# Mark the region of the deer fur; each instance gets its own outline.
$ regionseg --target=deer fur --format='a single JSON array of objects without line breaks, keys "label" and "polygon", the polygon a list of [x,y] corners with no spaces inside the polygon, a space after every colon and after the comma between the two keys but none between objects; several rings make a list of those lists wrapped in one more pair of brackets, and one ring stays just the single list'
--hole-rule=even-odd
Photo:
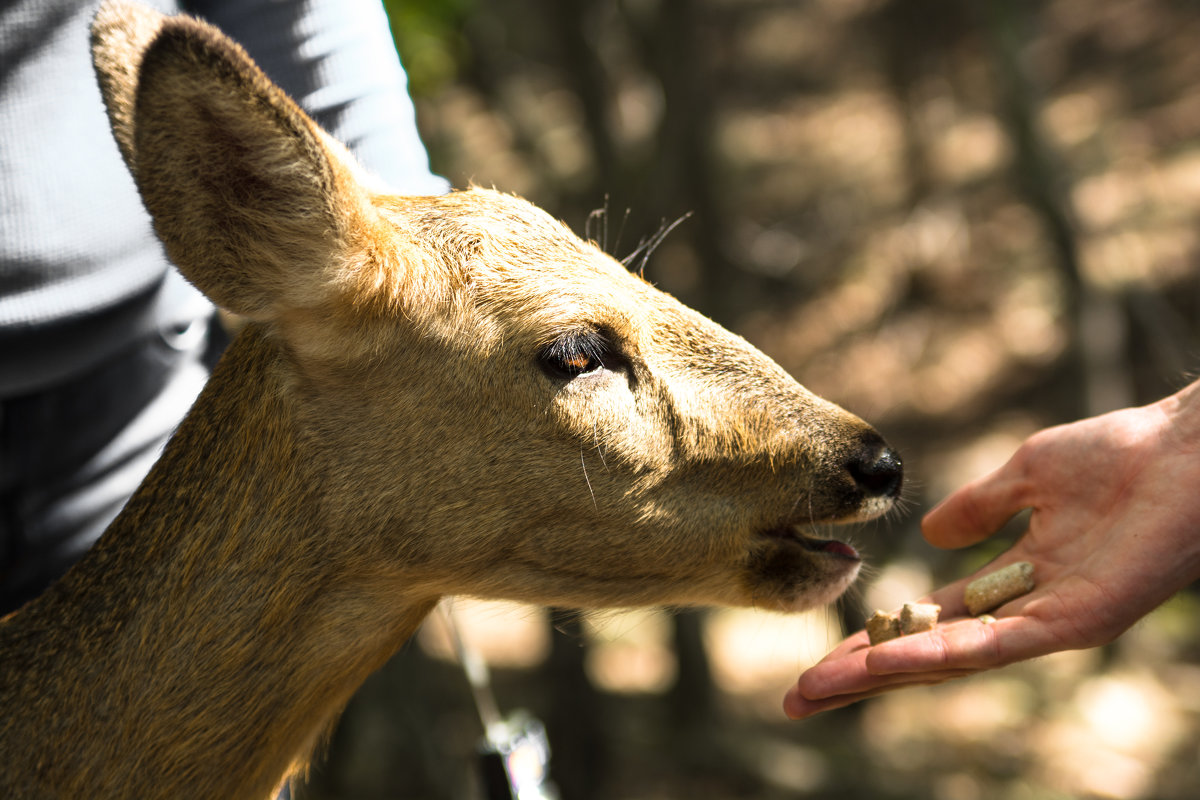
[{"label": "deer fur", "polygon": [[265,798],[296,770],[357,686],[409,637],[442,595],[463,594],[584,608],[664,604],[722,604],[796,610],[831,602],[852,582],[861,563],[853,547],[814,535],[816,524],[871,518],[888,509],[900,486],[900,461],[862,420],[812,395],[752,346],[664,294],[533,206],[515,197],[476,188],[439,197],[395,197],[380,188],[225,36],[202,22],[113,1],[102,8],[93,25],[94,60],[115,136],[171,259],[209,298],[249,320],[149,476],[96,546],[60,582],[0,624],[0,797]]}]

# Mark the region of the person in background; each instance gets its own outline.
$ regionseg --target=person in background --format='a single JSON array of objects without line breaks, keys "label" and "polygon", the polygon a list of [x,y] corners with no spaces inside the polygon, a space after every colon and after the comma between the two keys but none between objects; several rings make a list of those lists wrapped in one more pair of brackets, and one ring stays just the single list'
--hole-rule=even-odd
[{"label": "person in background", "polygon": [[1034,563],[1036,589],[992,612],[997,621],[988,623],[967,616],[961,596],[968,577],[932,593],[931,600],[943,606],[943,621],[932,631],[869,646],[864,631],[850,636],[815,666],[803,673],[784,699],[784,711],[793,718],[802,718],[905,686],[939,682],[1062,650],[1089,648],[1110,642],[1200,575],[1200,381],[1158,402],[1044,430],[1029,438],[1001,469],[956,491],[923,518],[923,536],[937,547],[959,547],[977,543],[993,533],[1020,510],[1032,509],[1028,531],[985,572],[1018,560]]},{"label": "person in background", "polygon": [[[89,28],[99,0],[13,0],[0,7],[0,223],[0,616],[20,607],[64,572],[98,537],[134,491],[206,380],[212,307],[167,262],[111,134],[90,61]],[[444,193],[448,183],[431,172],[380,0],[161,0],[150,4],[167,13],[191,13],[217,25],[242,44],[263,70],[395,192],[414,195]]]}]

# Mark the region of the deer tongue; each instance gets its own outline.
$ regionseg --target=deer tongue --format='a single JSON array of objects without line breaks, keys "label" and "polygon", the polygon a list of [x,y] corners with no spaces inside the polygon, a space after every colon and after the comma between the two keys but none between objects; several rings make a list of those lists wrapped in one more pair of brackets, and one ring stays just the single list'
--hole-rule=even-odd
[{"label": "deer tongue", "polygon": [[859,560],[860,556],[855,548],[844,542],[832,539],[819,539],[806,536],[799,536],[802,545],[810,550],[827,553],[852,560]]},{"label": "deer tongue", "polygon": [[825,553],[847,559],[858,561],[861,557],[855,548],[848,544],[839,540],[814,537],[801,533],[796,527],[788,525],[772,529],[764,532],[764,536],[783,539],[798,543],[807,550]]}]

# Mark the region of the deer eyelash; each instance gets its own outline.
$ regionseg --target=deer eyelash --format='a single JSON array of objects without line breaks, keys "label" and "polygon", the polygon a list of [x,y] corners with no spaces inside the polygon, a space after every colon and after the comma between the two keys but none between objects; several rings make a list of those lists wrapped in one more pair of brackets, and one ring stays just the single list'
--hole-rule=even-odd
[{"label": "deer eyelash", "polygon": [[542,347],[538,353],[538,362],[543,371],[553,378],[564,379],[571,379],[592,373],[609,366],[613,359],[614,350],[608,338],[596,330],[577,330],[562,335],[549,344]]}]

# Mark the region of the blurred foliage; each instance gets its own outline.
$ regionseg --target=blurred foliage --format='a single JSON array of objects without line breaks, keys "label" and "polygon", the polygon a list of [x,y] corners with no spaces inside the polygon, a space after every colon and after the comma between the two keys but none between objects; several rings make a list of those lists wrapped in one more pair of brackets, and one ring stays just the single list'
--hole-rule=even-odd
[{"label": "blurred foliage", "polygon": [[[871,606],[896,604],[979,567],[1021,532],[1020,520],[991,542],[963,552],[934,551],[919,537],[919,514],[954,488],[1000,464],[1039,427],[1158,397],[1182,385],[1200,353],[1200,13],[1192,0],[652,0],[386,0],[434,167],[460,187],[472,182],[526,195],[621,257],[687,214],[646,263],[646,277],[746,336],[814,390],[874,422],[906,457],[908,514],[854,534],[873,564],[860,589],[835,611],[784,619],[726,611],[670,625],[663,617],[615,617],[611,627],[554,616],[528,610],[487,610],[471,633],[496,665],[501,704],[528,706],[549,723],[566,798],[916,798],[938,800],[1195,797],[1200,783],[1200,603],[1186,591],[1108,648],[1042,659],[960,683],[899,693],[800,724],[783,721],[778,705],[787,684]],[[460,675],[426,643],[410,647],[357,698],[309,792],[311,797],[471,797],[470,762],[479,731]]]},{"label": "blurred foliage", "polygon": [[407,74],[411,94],[416,97],[430,97],[458,78],[462,65],[469,57],[469,44],[461,32],[475,5],[475,0],[384,0],[383,4],[389,19],[392,34]]}]

